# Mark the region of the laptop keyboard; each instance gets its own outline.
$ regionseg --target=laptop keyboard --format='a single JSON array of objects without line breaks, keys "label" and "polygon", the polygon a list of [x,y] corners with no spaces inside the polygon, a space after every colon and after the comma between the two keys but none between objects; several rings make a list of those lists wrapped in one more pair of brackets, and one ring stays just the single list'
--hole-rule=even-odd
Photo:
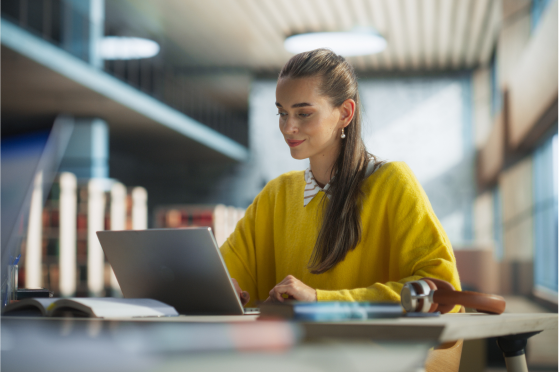
[{"label": "laptop keyboard", "polygon": [[256,315],[260,314],[260,309],[258,308],[244,308],[244,314],[247,315]]}]

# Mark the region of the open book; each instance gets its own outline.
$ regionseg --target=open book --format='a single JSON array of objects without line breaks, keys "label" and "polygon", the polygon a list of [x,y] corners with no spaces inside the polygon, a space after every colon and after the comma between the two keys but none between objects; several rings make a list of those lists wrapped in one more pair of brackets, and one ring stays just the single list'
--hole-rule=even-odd
[{"label": "open book", "polygon": [[177,316],[179,315],[174,307],[168,305],[156,300],[150,299],[106,298],[29,298],[7,305],[2,314],[4,316],[40,316],[63,317],[85,317],[108,318],[139,317],[156,317]]}]

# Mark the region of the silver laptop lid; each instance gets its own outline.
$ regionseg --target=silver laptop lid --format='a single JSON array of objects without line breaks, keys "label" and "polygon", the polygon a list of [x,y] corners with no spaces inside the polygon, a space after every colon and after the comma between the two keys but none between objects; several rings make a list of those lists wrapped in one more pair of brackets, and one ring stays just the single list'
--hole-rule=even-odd
[{"label": "silver laptop lid", "polygon": [[238,315],[243,314],[243,309],[210,228],[202,227],[199,228],[171,229],[155,229],[131,231],[99,231],[97,234],[105,254],[113,269],[124,296],[128,298],[152,298],[171,305],[181,314],[204,315]]}]

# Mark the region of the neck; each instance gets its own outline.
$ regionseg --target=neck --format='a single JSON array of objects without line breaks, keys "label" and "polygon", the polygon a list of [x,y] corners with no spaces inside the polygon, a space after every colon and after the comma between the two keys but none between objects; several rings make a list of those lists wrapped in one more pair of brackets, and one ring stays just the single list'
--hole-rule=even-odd
[{"label": "neck", "polygon": [[323,187],[330,182],[331,176],[331,172],[340,150],[338,145],[336,148],[328,151],[324,151],[323,153],[317,154],[309,158],[310,163],[310,167],[314,177],[320,187]]}]

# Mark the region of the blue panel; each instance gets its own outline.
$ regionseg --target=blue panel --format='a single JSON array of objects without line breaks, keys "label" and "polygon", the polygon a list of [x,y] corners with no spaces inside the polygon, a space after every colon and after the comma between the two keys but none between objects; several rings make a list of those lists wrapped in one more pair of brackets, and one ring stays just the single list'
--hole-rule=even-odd
[{"label": "blue panel", "polygon": [[547,7],[550,3],[550,0],[532,0],[531,13],[531,30],[532,32],[536,29],[540,22],[542,17]]},{"label": "blue panel", "polygon": [[553,228],[555,241],[551,248],[552,252],[550,261],[554,262],[555,266],[552,270],[555,281],[555,291],[559,293],[559,134],[553,135],[552,145],[552,152],[551,156],[552,160],[553,184],[553,218],[554,224]]},{"label": "blue panel", "polygon": [[48,139],[48,132],[41,132],[13,137],[3,137],[1,143],[1,256],[1,303],[3,308],[7,303],[7,294],[12,286],[8,278],[8,265],[13,265],[16,261],[16,257],[21,257],[21,241],[24,235],[31,194],[31,190],[38,167]]},{"label": "blue panel", "polygon": [[493,214],[494,222],[493,220],[494,232],[494,239],[496,244],[494,253],[497,261],[502,261],[504,253],[503,244],[503,230],[502,207],[501,192],[497,185],[493,191]]},{"label": "blue panel", "polygon": [[[469,157],[475,153],[474,133],[473,118],[472,119],[473,112],[472,73],[467,73],[461,80],[462,95],[463,103],[462,111],[463,115],[463,138],[464,154]],[[476,190],[476,181],[475,162],[471,161],[468,171],[471,184],[469,189],[471,192],[469,196],[469,201],[464,206],[464,222],[463,241],[472,241],[474,238],[473,223],[474,213],[473,213],[475,197],[473,190]]]},{"label": "blue panel", "polygon": [[535,151],[533,161],[534,166],[533,179],[534,201],[534,244],[535,248],[534,261],[534,282],[536,287],[542,287],[557,294],[558,288],[558,206],[557,183],[557,169],[558,165],[557,154],[557,134],[549,139]]}]

